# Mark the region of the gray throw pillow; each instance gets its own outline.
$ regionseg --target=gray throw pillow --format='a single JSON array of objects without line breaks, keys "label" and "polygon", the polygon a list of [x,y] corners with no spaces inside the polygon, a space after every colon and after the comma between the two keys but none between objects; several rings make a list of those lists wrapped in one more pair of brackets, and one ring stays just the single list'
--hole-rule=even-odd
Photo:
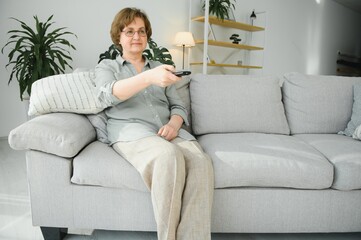
[{"label": "gray throw pillow", "polygon": [[361,84],[354,84],[353,87],[354,100],[353,104],[352,111],[351,119],[347,125],[346,129],[344,131],[340,131],[339,134],[344,134],[344,135],[352,137],[352,136],[355,131],[357,127],[361,125]]},{"label": "gray throw pillow", "polygon": [[50,114],[46,114],[33,118],[12,130],[9,135],[9,143],[12,148],[16,150],[35,150],[44,152],[67,158],[71,158],[78,154],[84,147],[95,140],[96,134],[93,127],[84,115],[69,113],[52,113]]}]

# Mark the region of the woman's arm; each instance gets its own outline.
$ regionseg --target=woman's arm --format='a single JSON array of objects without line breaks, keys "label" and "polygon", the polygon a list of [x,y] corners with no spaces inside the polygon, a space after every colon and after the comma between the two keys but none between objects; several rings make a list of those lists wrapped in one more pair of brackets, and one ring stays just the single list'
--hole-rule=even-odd
[{"label": "woman's arm", "polygon": [[97,94],[99,99],[108,106],[113,106],[129,98],[138,92],[150,85],[153,84],[160,86],[168,86],[182,79],[177,77],[170,71],[174,71],[174,67],[169,65],[161,65],[152,69],[143,72],[135,76],[129,78],[123,79],[116,79],[115,74],[117,71],[117,67],[112,60],[104,60],[96,66],[95,71],[96,77],[95,81],[97,90]]},{"label": "woman's arm", "polygon": [[174,67],[170,65],[162,65],[152,69],[148,70],[141,73],[135,76],[115,82],[112,89],[112,94],[119,99],[124,101],[128,99],[137,93],[151,85],[155,85],[163,87],[166,87],[175,83],[181,79],[173,74]]}]

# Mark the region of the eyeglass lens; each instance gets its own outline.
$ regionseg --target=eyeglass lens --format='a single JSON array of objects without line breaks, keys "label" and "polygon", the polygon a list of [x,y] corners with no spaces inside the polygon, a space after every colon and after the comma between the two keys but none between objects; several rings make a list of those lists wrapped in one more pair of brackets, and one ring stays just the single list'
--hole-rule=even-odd
[{"label": "eyeglass lens", "polygon": [[125,32],[125,35],[129,37],[132,37],[136,34],[134,33],[138,33],[138,35],[142,37],[146,36],[146,32],[145,29],[141,29],[137,31],[133,30],[127,30],[122,32]]}]

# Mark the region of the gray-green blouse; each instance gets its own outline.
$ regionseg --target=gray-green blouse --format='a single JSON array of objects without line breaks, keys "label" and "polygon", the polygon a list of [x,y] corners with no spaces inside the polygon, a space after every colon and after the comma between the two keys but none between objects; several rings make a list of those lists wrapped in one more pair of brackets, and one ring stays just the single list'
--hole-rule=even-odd
[{"label": "gray-green blouse", "polygon": [[[175,85],[163,87],[152,85],[134,95],[130,98],[123,101],[119,99],[112,94],[112,88],[115,82],[137,75],[137,73],[133,65],[119,56],[114,60],[104,60],[95,67],[97,92],[98,98],[105,103],[108,107],[105,111],[108,118],[107,126],[108,138],[111,144],[120,141],[132,141],[151,136],[155,136],[161,127],[168,123],[171,115],[175,114],[182,117],[186,125],[188,125],[187,114],[186,108],[178,95]],[[146,59],[144,67],[142,71],[145,71],[161,65],[161,63]],[[183,129],[180,129],[178,136],[187,140],[196,140],[193,136]]]}]

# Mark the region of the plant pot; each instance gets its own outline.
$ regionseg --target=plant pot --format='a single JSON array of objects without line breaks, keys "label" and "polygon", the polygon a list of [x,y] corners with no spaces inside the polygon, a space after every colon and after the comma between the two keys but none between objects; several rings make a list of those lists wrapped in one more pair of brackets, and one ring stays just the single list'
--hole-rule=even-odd
[{"label": "plant pot", "polygon": [[29,122],[30,118],[28,114],[29,108],[29,103],[30,103],[29,99],[23,99],[23,101],[22,101],[24,105],[25,115],[27,120],[28,120]]},{"label": "plant pot", "polygon": [[23,97],[23,101],[22,101],[24,105],[25,114],[27,121],[31,120],[33,117],[34,116],[30,116],[28,115],[30,102],[30,97],[26,94],[24,92]]}]

